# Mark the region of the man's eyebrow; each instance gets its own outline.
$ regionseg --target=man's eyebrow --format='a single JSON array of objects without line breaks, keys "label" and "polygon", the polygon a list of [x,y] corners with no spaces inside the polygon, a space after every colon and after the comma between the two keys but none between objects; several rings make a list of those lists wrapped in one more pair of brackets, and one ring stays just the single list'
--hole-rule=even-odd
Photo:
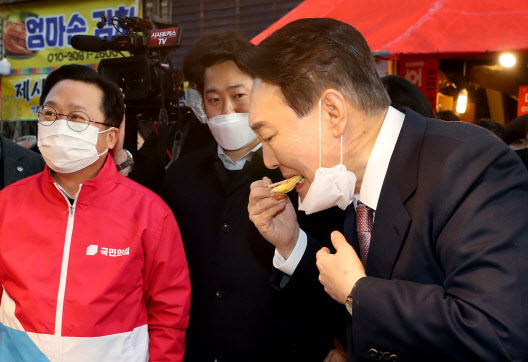
[{"label": "man's eyebrow", "polygon": [[[233,88],[245,87],[246,85],[242,83],[237,83],[239,84],[234,84],[227,87],[228,90],[235,89]],[[208,88],[210,89],[206,89],[205,94],[214,93],[214,92],[218,92],[220,91],[216,88]]]},{"label": "man's eyebrow", "polygon": [[214,92],[218,92],[219,91],[215,88],[210,88],[205,90],[205,94],[214,93]]},{"label": "man's eyebrow", "polygon": [[267,123],[264,121],[258,121],[251,125],[251,127],[253,131],[257,131],[261,128],[267,126]]},{"label": "man's eyebrow", "polygon": [[79,109],[85,111],[87,110],[85,106],[78,104],[71,104],[72,109],[79,110]]}]

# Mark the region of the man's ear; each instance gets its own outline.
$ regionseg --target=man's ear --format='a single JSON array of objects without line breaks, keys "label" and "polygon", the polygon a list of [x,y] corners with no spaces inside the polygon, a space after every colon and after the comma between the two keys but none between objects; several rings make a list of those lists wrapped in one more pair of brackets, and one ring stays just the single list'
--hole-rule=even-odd
[{"label": "man's ear", "polygon": [[113,149],[115,146],[119,138],[119,129],[114,127],[106,132],[107,138],[108,149]]},{"label": "man's ear", "polygon": [[334,89],[328,89],[323,92],[321,99],[322,99],[322,106],[323,120],[325,114],[329,117],[325,117],[329,123],[332,134],[335,138],[342,136],[346,128],[347,122],[347,109],[345,99],[342,94],[338,91]]}]

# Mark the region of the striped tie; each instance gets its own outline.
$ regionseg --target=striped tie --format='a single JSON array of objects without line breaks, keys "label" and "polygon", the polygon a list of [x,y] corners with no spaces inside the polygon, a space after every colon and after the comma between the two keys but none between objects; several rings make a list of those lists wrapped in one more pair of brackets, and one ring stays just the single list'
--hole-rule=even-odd
[{"label": "striped tie", "polygon": [[372,228],[373,228],[373,209],[372,209],[359,201],[356,209],[357,225],[358,238],[362,264],[365,266],[367,259],[370,245]]}]

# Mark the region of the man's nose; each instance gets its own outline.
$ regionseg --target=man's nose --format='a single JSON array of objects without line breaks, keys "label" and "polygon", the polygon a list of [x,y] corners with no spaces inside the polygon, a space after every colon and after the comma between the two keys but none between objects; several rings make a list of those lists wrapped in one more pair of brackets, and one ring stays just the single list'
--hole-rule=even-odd
[{"label": "man's nose", "polygon": [[269,169],[276,169],[279,165],[279,163],[270,147],[264,143],[263,143],[262,147],[263,153],[263,159],[265,166]]},{"label": "man's nose", "polygon": [[226,100],[223,107],[222,114],[229,114],[236,113],[236,112],[233,101],[230,99],[226,99]]}]

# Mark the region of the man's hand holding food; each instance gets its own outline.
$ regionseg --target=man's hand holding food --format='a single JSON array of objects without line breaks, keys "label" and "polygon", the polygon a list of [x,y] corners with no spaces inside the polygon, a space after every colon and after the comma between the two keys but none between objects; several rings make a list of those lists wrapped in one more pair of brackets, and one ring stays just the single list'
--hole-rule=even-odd
[{"label": "man's hand holding food", "polygon": [[287,196],[283,194],[278,196],[267,186],[271,185],[271,180],[266,177],[261,180],[251,183],[248,210],[250,219],[255,225],[264,238],[276,247],[280,255],[287,259],[294,249],[298,239],[300,230],[297,220],[295,209]]},{"label": "man's hand holding food", "polygon": [[[264,238],[276,247],[278,251],[285,259],[289,258],[297,243],[300,231],[294,207],[287,196],[278,192],[280,187],[270,188],[271,180],[266,178],[253,182],[251,186],[248,209],[250,218]],[[340,232],[334,231],[331,236],[332,243],[336,250],[336,254],[332,254],[328,248],[324,247],[317,252],[317,266],[320,272],[319,279],[325,290],[332,298],[341,304],[345,303],[356,282],[361,278],[366,276],[364,268],[356,252]],[[292,188],[282,188],[288,192]],[[288,184],[289,179],[284,182]]]}]

